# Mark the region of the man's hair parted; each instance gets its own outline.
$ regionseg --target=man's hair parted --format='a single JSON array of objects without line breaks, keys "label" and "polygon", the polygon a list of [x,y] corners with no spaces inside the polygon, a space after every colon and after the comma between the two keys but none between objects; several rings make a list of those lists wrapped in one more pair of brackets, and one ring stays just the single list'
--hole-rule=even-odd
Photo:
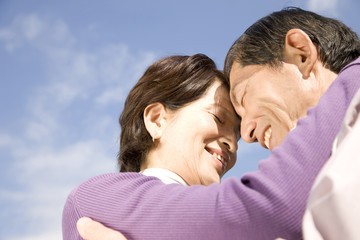
[{"label": "man's hair parted", "polygon": [[360,56],[360,42],[357,34],[344,24],[338,20],[321,16],[313,12],[308,11],[293,7],[289,7],[280,11],[274,12],[267,16],[260,19],[246,30],[243,35],[236,40],[228,52],[224,64],[224,71],[226,76],[229,77],[231,68],[234,62],[240,63],[242,66],[253,65],[267,65],[275,67],[280,66],[283,59],[282,55],[285,42],[285,37],[288,31],[295,28],[300,29],[305,32],[316,46],[322,63],[333,72],[337,73],[349,63]]}]

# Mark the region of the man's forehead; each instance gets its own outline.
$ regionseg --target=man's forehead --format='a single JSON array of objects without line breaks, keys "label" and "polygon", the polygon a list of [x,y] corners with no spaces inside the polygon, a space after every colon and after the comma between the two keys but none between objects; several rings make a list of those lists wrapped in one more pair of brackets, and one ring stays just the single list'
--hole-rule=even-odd
[{"label": "man's forehead", "polygon": [[238,104],[237,99],[242,93],[241,93],[247,81],[246,80],[250,78],[252,74],[247,69],[247,67],[242,67],[239,63],[235,62],[232,66],[230,73],[230,93],[231,99],[234,105]]},{"label": "man's forehead", "polygon": [[241,85],[241,88],[245,87],[248,83],[250,80],[264,77],[265,72],[262,70],[266,70],[266,66],[260,65],[253,65],[243,66],[240,64],[235,62],[232,67],[229,75],[230,81],[230,88],[232,93],[236,88],[238,93],[238,89]]},{"label": "man's forehead", "polygon": [[258,73],[264,66],[258,65],[254,65],[242,66],[240,63],[234,62],[230,71],[229,78],[230,76],[230,84],[233,85],[239,84],[241,82],[249,79],[254,76],[254,74]]}]

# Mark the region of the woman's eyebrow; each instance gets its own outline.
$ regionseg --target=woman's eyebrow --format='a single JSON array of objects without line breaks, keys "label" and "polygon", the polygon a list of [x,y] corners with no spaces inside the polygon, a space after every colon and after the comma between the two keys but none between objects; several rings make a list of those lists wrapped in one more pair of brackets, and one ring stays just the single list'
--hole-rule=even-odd
[{"label": "woman's eyebrow", "polygon": [[213,105],[217,105],[217,107],[221,107],[219,108],[224,109],[226,115],[229,116],[234,114],[239,121],[241,122],[241,116],[238,115],[235,110],[233,105],[230,102],[229,108],[225,106],[222,104],[218,103],[214,103]]}]

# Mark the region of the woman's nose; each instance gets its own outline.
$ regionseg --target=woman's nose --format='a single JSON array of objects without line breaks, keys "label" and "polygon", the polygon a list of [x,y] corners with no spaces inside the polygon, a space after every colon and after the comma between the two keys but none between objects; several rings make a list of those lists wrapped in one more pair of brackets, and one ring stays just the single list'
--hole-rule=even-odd
[{"label": "woman's nose", "polygon": [[237,148],[237,141],[232,140],[234,139],[229,140],[231,139],[227,140],[224,140],[223,143],[226,147],[229,152],[236,152]]},{"label": "woman's nose", "polygon": [[229,128],[226,135],[227,136],[222,139],[222,143],[226,146],[226,149],[230,152],[236,152],[238,147],[238,131],[231,131]]}]

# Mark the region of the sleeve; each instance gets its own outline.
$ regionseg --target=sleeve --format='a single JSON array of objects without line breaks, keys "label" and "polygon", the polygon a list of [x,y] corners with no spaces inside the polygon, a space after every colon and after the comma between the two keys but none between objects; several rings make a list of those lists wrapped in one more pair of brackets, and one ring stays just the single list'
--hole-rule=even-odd
[{"label": "sleeve", "polygon": [[77,210],[75,198],[76,193],[77,189],[74,189],[70,194],[67,199],[66,203],[63,210],[62,223],[63,239],[65,240],[69,239],[74,240],[82,240],[77,230],[76,225],[77,221],[80,217],[80,216]]}]

